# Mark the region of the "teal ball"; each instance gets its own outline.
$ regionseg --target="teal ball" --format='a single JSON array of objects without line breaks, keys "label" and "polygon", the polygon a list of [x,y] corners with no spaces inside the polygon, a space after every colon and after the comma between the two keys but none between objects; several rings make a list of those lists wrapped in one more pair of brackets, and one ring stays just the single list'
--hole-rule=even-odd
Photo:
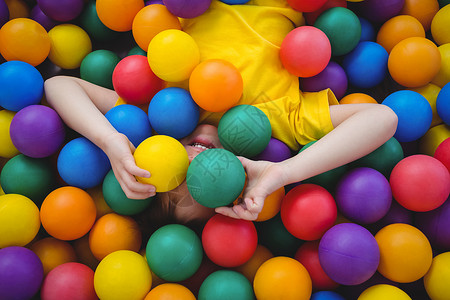
[{"label": "teal ball", "polygon": [[106,88],[113,89],[112,76],[114,70],[120,59],[117,54],[109,50],[95,50],[87,55],[82,61],[80,67],[80,77],[85,80],[92,83],[99,85]]},{"label": "teal ball", "polygon": [[210,274],[202,283],[199,290],[198,299],[234,299],[251,300],[255,299],[253,291],[252,285],[246,277],[240,273],[232,270],[219,270]]}]

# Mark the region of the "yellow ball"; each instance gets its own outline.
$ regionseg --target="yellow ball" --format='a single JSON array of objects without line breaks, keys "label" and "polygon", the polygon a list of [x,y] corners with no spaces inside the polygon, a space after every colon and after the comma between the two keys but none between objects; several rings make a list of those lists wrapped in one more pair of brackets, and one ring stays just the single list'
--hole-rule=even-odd
[{"label": "yellow ball", "polygon": [[363,293],[359,296],[357,300],[381,300],[379,299],[388,300],[411,300],[411,296],[410,298],[409,295],[399,288],[391,285],[385,284],[379,284],[372,286],[363,291]]},{"label": "yellow ball", "polygon": [[79,26],[72,24],[62,24],[54,27],[48,32],[51,42],[51,48],[48,58],[49,56],[50,61],[61,68],[66,69],[75,69],[80,67],[81,63],[85,56],[91,52],[92,48],[92,44],[89,35]]},{"label": "yellow ball", "polygon": [[2,110],[0,113],[0,157],[10,158],[20,153],[17,149],[12,142],[10,135],[10,128],[11,122],[16,112],[12,112],[7,110]]},{"label": "yellow ball", "polygon": [[182,300],[194,300],[196,299],[193,293],[187,288],[180,284],[176,283],[163,283],[153,288],[147,295],[143,300],[177,300],[175,299]]},{"label": "yellow ball", "polygon": [[172,29],[168,29],[157,34],[149,43],[147,54],[149,64],[153,72],[161,79],[170,82],[179,82],[188,79],[192,71],[200,63],[200,54],[198,46],[192,37],[188,34],[180,30]]},{"label": "yellow ball", "polygon": [[184,181],[189,164],[189,159],[185,148],[179,141],[169,136],[163,135],[156,135],[146,139],[139,144],[134,153],[134,156],[137,166],[150,172],[151,176],[149,178],[137,177],[137,180],[141,182],[153,185],[156,187],[156,192],[165,192],[174,189]]},{"label": "yellow ball", "polygon": [[439,10],[434,16],[431,23],[431,32],[434,40],[438,45],[442,45],[450,42],[450,6],[446,5]]},{"label": "yellow ball", "polygon": [[450,43],[448,43],[438,47],[438,49],[441,55],[441,66],[439,71],[436,76],[435,76],[431,82],[437,85],[442,88],[443,86],[449,82],[450,82]]},{"label": "yellow ball", "polygon": [[39,210],[35,203],[27,197],[17,194],[7,194],[0,196],[0,248],[11,246],[24,246],[31,242],[34,239],[38,232],[40,227],[40,223]]},{"label": "yellow ball", "polygon": [[432,127],[442,123],[442,119],[439,116],[436,109],[436,100],[441,88],[434,84],[430,83],[426,85],[421,87],[410,89],[424,96],[429,103],[432,109],[432,116],[433,114],[432,121],[430,127]]},{"label": "yellow ball", "polygon": [[441,143],[446,139],[450,137],[450,126],[445,124],[441,124],[431,128],[426,132],[424,136],[420,138],[419,143],[419,152],[427,155],[434,156],[436,149],[439,145]]},{"label": "yellow ball", "polygon": [[146,261],[139,253],[128,250],[119,250],[108,255],[100,262],[95,271],[94,278],[94,288],[99,298],[103,300],[119,300],[128,299],[126,300],[142,299],[146,296],[150,289],[152,284],[150,269]]},{"label": "yellow ball", "polygon": [[432,264],[430,269],[424,277],[424,285],[427,292],[431,299],[436,300],[441,300],[450,299],[450,285],[448,284],[450,281],[450,252],[446,252],[440,254],[433,258]]}]

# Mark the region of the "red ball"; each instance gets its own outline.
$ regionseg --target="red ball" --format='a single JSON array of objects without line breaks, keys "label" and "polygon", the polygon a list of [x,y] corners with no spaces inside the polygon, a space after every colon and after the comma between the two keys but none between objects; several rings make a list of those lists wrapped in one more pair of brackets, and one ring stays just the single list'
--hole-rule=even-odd
[{"label": "red ball", "polygon": [[434,156],[437,159],[446,166],[450,173],[450,138],[447,138],[439,144],[435,151]]},{"label": "red ball", "polygon": [[209,259],[216,264],[223,267],[235,267],[243,264],[249,260],[253,255],[257,246],[257,232],[253,222],[245,220],[232,218],[218,214],[208,220],[202,232],[202,242],[204,250]]},{"label": "red ball", "polygon": [[318,9],[328,1],[326,0],[287,0],[288,4],[294,9],[301,12],[310,12],[314,11]]},{"label": "red ball", "polygon": [[154,74],[150,67],[146,56],[140,55],[131,55],[122,59],[116,66],[113,72],[112,79],[114,89],[120,97],[128,103],[133,104],[148,104],[154,95],[163,88],[164,81],[162,80]]},{"label": "red ball", "polygon": [[433,210],[442,205],[446,200],[450,193],[450,175],[448,169],[437,159],[428,155],[416,154],[407,157],[398,162],[391,172],[390,179],[390,183],[394,199],[401,205],[407,209],[418,212],[424,212]]},{"label": "red ball", "polygon": [[302,184],[295,187],[286,194],[282,201],[281,212],[281,218],[284,225],[289,232],[294,236],[303,240],[311,241],[320,239],[325,232],[334,225],[337,217],[337,209],[335,201],[332,195],[324,188],[315,184]]},{"label": "red ball", "polygon": [[302,26],[296,28],[289,32],[283,40],[280,49],[280,58],[283,65],[290,73],[298,77],[311,77],[317,75],[328,65],[331,57],[331,45],[329,40],[325,33],[316,27],[310,26]]},{"label": "red ball", "polygon": [[44,279],[41,289],[41,300],[58,300],[63,299],[72,300],[78,299],[91,300],[98,299],[94,287],[94,271],[87,266],[83,264],[75,262],[68,262],[60,265],[51,270]]},{"label": "red ball", "polygon": [[319,241],[313,241],[309,242],[306,242],[300,246],[295,254],[294,258],[300,262],[307,270],[310,276],[312,281],[313,289],[318,290],[331,290],[336,288],[340,285],[334,281],[326,274],[321,265],[319,259],[319,255],[318,251],[319,247]]}]

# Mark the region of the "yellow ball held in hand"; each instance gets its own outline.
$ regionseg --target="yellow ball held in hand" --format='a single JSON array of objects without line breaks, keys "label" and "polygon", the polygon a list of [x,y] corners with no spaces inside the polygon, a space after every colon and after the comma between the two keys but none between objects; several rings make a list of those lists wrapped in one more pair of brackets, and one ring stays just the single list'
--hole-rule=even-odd
[{"label": "yellow ball held in hand", "polygon": [[189,159],[185,148],[177,139],[164,135],[156,135],[146,139],[138,145],[134,153],[134,156],[137,166],[150,172],[151,178],[137,177],[138,182],[154,185],[156,188],[156,192],[165,192],[174,189],[184,181],[189,164]]}]

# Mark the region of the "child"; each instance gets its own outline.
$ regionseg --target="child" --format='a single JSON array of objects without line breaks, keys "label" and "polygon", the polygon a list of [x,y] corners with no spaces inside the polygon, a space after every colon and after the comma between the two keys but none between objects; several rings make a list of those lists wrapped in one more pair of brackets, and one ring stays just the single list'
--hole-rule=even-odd
[{"label": "child", "polygon": [[[397,117],[391,109],[381,104],[356,104],[340,105],[330,90],[313,93],[301,93],[298,78],[284,70],[279,58],[279,47],[285,35],[294,28],[303,24],[302,14],[290,8],[284,0],[253,0],[244,5],[229,5],[213,0],[208,11],[196,18],[183,20],[183,29],[194,38],[200,49],[201,60],[216,58],[224,59],[234,64],[240,70],[244,83],[244,92],[238,104],[252,104],[264,111],[272,124],[272,136],[282,141],[295,151],[312,140],[319,140],[310,147],[286,161],[275,163],[240,158],[248,176],[248,183],[241,202],[231,207],[220,207],[213,210],[196,203],[189,194],[185,182],[173,190],[159,195],[160,204],[180,222],[195,220],[206,220],[215,212],[236,218],[255,220],[262,208],[266,197],[275,190],[290,183],[298,182],[355,160],[373,151],[394,135],[397,124]],[[58,76],[45,81],[45,89],[47,100],[58,112],[67,125],[86,137],[102,149],[110,159],[113,170],[124,191],[129,198],[142,199],[155,195],[155,187],[137,182],[133,176],[150,177],[149,172],[137,167],[132,156],[134,149],[126,137],[115,130],[103,115],[115,105],[118,95],[113,91],[100,87],[77,78]],[[223,113],[201,112],[200,125],[192,134],[180,141],[185,147],[191,160],[199,153],[208,148],[221,147],[216,127]],[[186,83],[170,83],[171,86],[185,87]]]}]

